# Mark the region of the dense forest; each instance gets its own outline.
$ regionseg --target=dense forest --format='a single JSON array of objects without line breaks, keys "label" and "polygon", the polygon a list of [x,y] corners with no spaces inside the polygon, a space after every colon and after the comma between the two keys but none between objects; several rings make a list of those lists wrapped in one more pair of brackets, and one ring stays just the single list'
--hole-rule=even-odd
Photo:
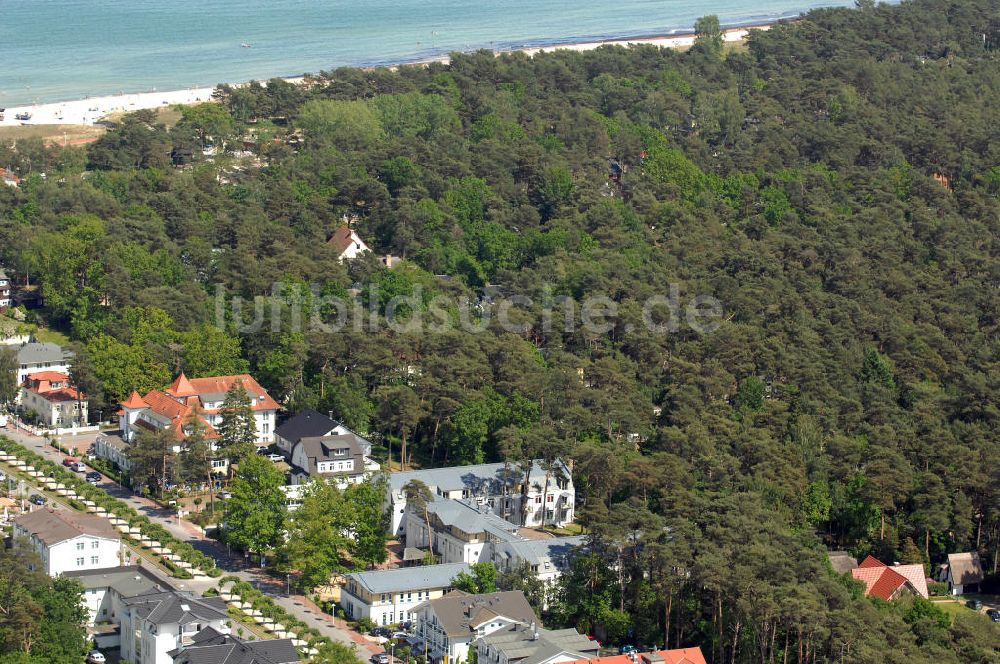
[{"label": "dense forest", "polygon": [[[291,412],[312,406],[372,435],[393,460],[421,466],[563,457],[573,459],[582,522],[594,539],[553,600],[548,621],[598,631],[611,639],[701,646],[712,662],[997,662],[999,631],[971,613],[951,619],[920,601],[880,604],[828,569],[827,548],[938,567],[948,552],[978,550],[989,573],[996,575],[1000,548],[1000,4],[995,0],[917,0],[896,5],[812,11],[800,21],[753,33],[744,47],[725,46],[708,20],[694,48],[684,52],[641,46],[536,55],[471,53],[429,66],[321,72],[300,86],[280,81],[217,89],[218,104],[190,107],[168,128],[151,111],[127,115],[87,148],[46,146],[27,140],[0,147],[0,160],[24,178],[21,188],[0,187],[0,263],[45,299],[29,316],[69,335],[77,345],[76,380],[106,408],[132,391],[165,386],[180,368],[193,376],[249,370]],[[682,308],[699,295],[715,298],[723,310],[717,327],[649,326],[648,301],[673,296]],[[397,296],[413,295],[401,309],[405,318],[428,312],[437,297],[450,302],[436,317],[455,324],[413,329],[377,324]],[[278,319],[247,330],[231,315],[220,330],[218,311],[267,295]],[[327,240],[347,220],[374,252],[342,264]],[[604,326],[573,324],[588,297],[608,304]],[[517,330],[486,316],[514,297]],[[338,328],[336,298],[360,302]],[[476,334],[457,324],[464,315],[484,323]],[[387,253],[404,259],[389,270],[377,258]]]}]

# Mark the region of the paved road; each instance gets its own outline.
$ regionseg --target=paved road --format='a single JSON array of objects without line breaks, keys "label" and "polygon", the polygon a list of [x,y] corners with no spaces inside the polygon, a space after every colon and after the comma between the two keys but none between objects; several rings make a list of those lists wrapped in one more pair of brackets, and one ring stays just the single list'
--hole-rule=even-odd
[{"label": "paved road", "polygon": [[[287,595],[284,581],[275,578],[262,569],[253,567],[238,553],[231,553],[224,544],[207,537],[199,527],[176,517],[172,511],[160,507],[157,503],[136,495],[131,490],[104,476],[100,487],[113,496],[126,502],[137,511],[163,527],[178,539],[190,543],[194,548],[215,559],[218,567],[226,572],[252,584],[297,618],[316,629],[323,635],[333,640],[350,645],[358,645],[360,652],[382,652],[381,648],[369,642],[338,620],[322,612],[307,598],[297,595]],[[49,445],[44,438],[32,435],[22,430],[16,431],[9,427],[0,432],[36,453],[59,464],[66,456]],[[173,579],[168,582],[181,589],[200,593],[217,584],[215,579],[202,579],[180,580]],[[96,434],[63,437],[76,442],[79,449],[86,449]]]}]

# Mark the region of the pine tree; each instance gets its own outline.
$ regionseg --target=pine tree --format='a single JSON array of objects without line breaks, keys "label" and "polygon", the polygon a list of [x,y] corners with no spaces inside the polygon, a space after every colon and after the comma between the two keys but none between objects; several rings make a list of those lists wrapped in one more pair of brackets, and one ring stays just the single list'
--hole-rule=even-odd
[{"label": "pine tree", "polygon": [[218,428],[220,446],[223,454],[229,458],[230,463],[236,463],[254,453],[257,437],[255,420],[251,405],[251,397],[244,387],[242,381],[237,380],[226,394],[221,410],[221,422]]}]

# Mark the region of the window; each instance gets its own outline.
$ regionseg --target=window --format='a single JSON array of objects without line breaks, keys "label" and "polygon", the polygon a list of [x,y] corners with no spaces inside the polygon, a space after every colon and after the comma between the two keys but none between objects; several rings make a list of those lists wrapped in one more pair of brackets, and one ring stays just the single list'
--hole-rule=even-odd
[{"label": "window", "polygon": [[543,501],[542,500],[541,496],[535,496],[535,500],[533,501],[537,504],[539,504]]},{"label": "window", "polygon": [[99,557],[97,556],[91,556],[91,564],[96,566],[99,562]]},{"label": "window", "polygon": [[554,502],[554,495],[550,494],[547,497],[547,502],[550,503]]},{"label": "window", "polygon": [[76,560],[76,565],[79,566],[83,566],[86,560],[82,557],[78,557]]},{"label": "window", "polygon": [[85,542],[77,542],[76,545],[76,549],[79,550],[84,550],[85,546]]},{"label": "window", "polygon": [[262,424],[262,433],[266,435],[267,434],[269,434],[270,428],[270,424],[266,422]]},{"label": "window", "polygon": [[100,543],[96,540],[92,542],[91,547],[93,549],[98,549]]}]

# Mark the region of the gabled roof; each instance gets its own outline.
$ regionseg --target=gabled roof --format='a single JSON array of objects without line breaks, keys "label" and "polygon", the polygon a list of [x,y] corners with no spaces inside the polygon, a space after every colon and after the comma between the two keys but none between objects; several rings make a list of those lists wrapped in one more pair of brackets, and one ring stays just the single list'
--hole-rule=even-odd
[{"label": "gabled roof", "polygon": [[307,409],[298,413],[276,428],[275,434],[280,437],[294,444],[306,437],[321,437],[329,434],[339,426],[338,422],[312,409]]},{"label": "gabled roof", "polygon": [[587,536],[575,536],[557,537],[544,539],[517,541],[510,541],[506,545],[518,559],[523,560],[535,565],[550,561],[559,569],[571,558],[578,548],[587,543]]},{"label": "gabled roof", "polygon": [[462,572],[469,572],[471,568],[469,564],[463,562],[381,570],[359,572],[346,575],[346,579],[353,580],[369,593],[377,594],[393,592],[393,593],[449,587],[456,576]]},{"label": "gabled roof", "polygon": [[[359,438],[353,434],[302,438],[293,449],[292,455],[293,461],[298,453],[304,454],[307,460],[308,467],[303,469],[308,474],[318,474],[318,463],[339,460],[345,461],[350,459],[355,461],[353,470],[332,472],[322,474],[342,474],[357,475],[365,473],[362,444]],[[347,450],[346,454],[339,456],[334,455],[334,450]]]},{"label": "gabled roof", "polygon": [[27,374],[26,379],[31,380],[54,382],[64,382],[69,380],[69,376],[65,373],[51,370],[46,370]]},{"label": "gabled roof", "polygon": [[[474,495],[484,494],[498,495],[504,483],[511,485],[519,482],[523,472],[514,464],[507,464],[506,471],[504,462],[472,465],[404,471],[391,473],[389,477],[391,492],[402,493],[405,485],[413,479],[421,480],[433,490],[450,491],[467,489]],[[531,484],[543,484],[546,475],[541,460],[534,460],[529,480]],[[556,460],[552,476],[559,474],[570,478],[570,472],[562,460]]]},{"label": "gabled roof", "polygon": [[250,374],[220,376],[188,379],[188,383],[199,397],[213,396],[212,400],[218,400],[214,397],[224,397],[237,381],[241,382],[243,387],[251,397],[251,409],[256,410],[277,410],[279,405]]},{"label": "gabled roof", "polygon": [[977,584],[983,582],[984,574],[978,552],[967,552],[965,553],[957,553],[948,555],[949,574],[953,584],[958,585],[962,585]]},{"label": "gabled roof", "polygon": [[157,592],[124,599],[123,604],[136,610],[143,618],[156,625],[171,624],[185,624],[218,620],[229,620],[226,603],[219,597],[201,598],[189,593],[174,591]]},{"label": "gabled roof", "polygon": [[487,646],[503,654],[510,664],[540,664],[558,656],[565,658],[577,658],[573,661],[587,662],[598,655],[600,646],[595,642],[580,634],[574,629],[548,630],[529,623],[516,625],[502,629],[486,636],[481,639]]},{"label": "gabled roof", "polygon": [[865,596],[874,596],[889,601],[895,598],[899,590],[905,586],[922,597],[928,598],[928,591],[923,566],[919,564],[888,566],[869,555],[862,562],[859,567],[851,570],[852,577],[862,582],[866,585]]},{"label": "gabled roof", "polygon": [[358,242],[364,250],[368,250],[367,246],[353,230],[345,225],[336,229],[336,230],[328,241],[328,245],[332,246],[336,251],[341,256],[353,243]]},{"label": "gabled roof", "polygon": [[288,664],[299,661],[298,655],[290,639],[251,641],[245,641],[230,634],[223,634],[211,627],[206,627],[194,636],[191,645],[173,650],[167,653],[173,659],[173,664]]},{"label": "gabled roof", "polygon": [[113,589],[123,598],[132,597],[152,592],[159,592],[173,589],[171,585],[154,574],[146,567],[140,566],[125,566],[90,570],[64,572],[63,576],[74,578],[80,581],[85,590],[96,589]]},{"label": "gabled roof", "polygon": [[36,537],[46,545],[50,547],[61,542],[81,536],[88,536],[116,541],[120,540],[120,535],[107,519],[90,514],[76,512],[68,510],[57,510],[50,508],[43,508],[18,517],[12,522]]},{"label": "gabled roof", "polygon": [[20,347],[17,353],[17,359],[20,364],[37,364],[46,362],[60,364],[65,364],[72,356],[72,354],[62,349],[59,345],[49,342],[29,342]]},{"label": "gabled roof", "polygon": [[420,606],[431,606],[443,630],[450,636],[469,636],[474,633],[472,623],[477,615],[484,610],[489,610],[495,615],[526,624],[540,622],[521,591],[498,592],[474,595],[459,591],[453,591],[444,596],[427,602]]}]

